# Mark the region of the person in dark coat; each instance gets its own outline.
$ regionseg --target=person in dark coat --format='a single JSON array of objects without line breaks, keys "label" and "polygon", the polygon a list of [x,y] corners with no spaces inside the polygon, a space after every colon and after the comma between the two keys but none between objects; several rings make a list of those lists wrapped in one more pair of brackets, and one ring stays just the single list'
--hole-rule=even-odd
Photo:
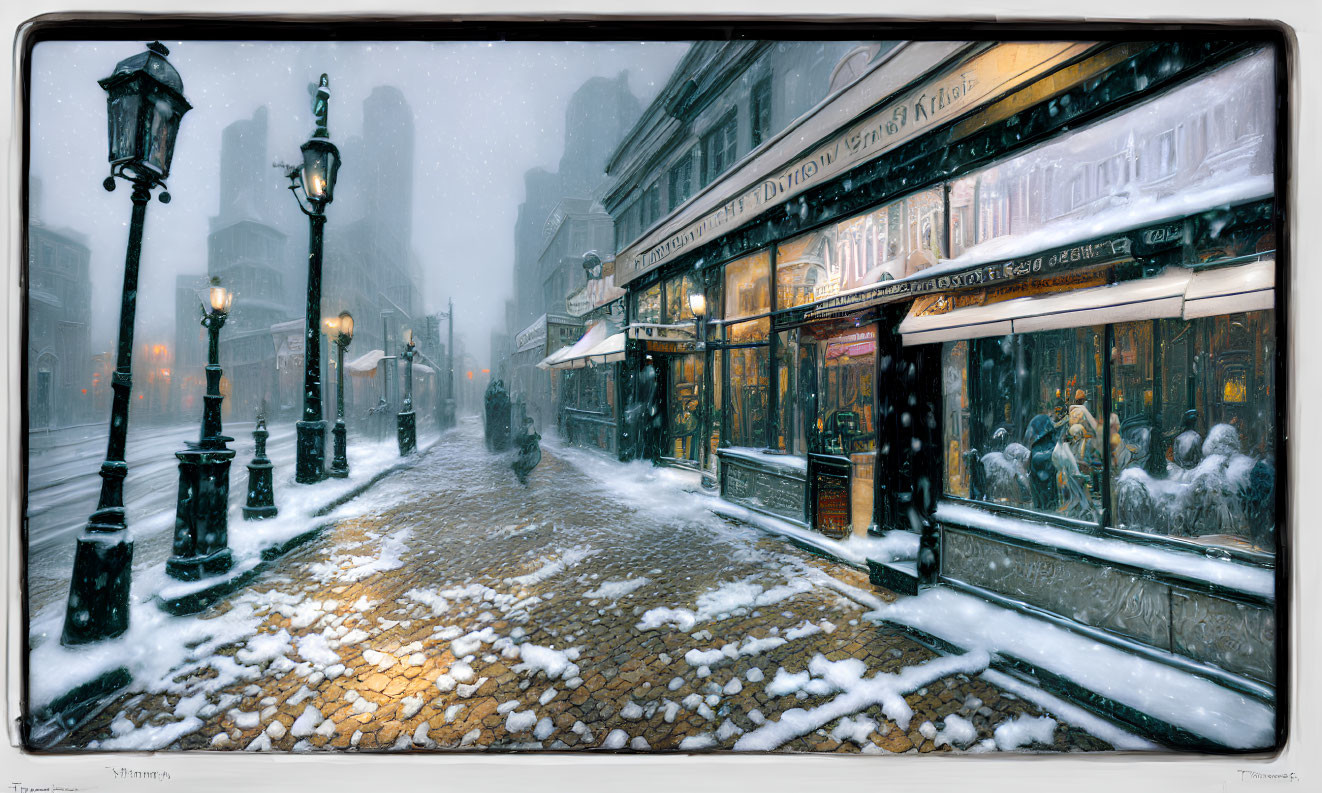
[{"label": "person in dark coat", "polygon": [[1025,436],[1025,445],[1030,449],[1029,466],[1029,480],[1034,508],[1041,510],[1055,508],[1058,500],[1055,468],[1052,458],[1058,435],[1058,424],[1045,414],[1038,414],[1030,420]]},{"label": "person in dark coat", "polygon": [[486,441],[489,451],[500,452],[508,448],[510,424],[510,401],[502,380],[497,379],[489,385],[484,395]]},{"label": "person in dark coat", "polygon": [[518,453],[511,466],[521,484],[527,487],[527,477],[541,460],[540,442],[540,436],[533,428],[533,419],[524,416],[522,427],[516,441],[516,446]]}]

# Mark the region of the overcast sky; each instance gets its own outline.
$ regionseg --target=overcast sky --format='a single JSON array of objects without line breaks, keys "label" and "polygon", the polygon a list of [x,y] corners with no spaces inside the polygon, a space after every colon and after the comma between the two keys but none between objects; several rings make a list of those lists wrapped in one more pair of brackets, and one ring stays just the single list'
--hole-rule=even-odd
[{"label": "overcast sky", "polygon": [[[504,300],[511,295],[513,228],[524,193],[523,173],[534,166],[556,170],[564,145],[565,108],[570,96],[586,79],[629,71],[629,88],[646,104],[661,89],[687,43],[352,43],[205,42],[167,41],[170,61],[181,74],[192,109],[183,119],[168,184],[173,203],[149,205],[141,267],[138,324],[139,334],[164,333],[172,341],[175,274],[206,272],[208,218],[218,213],[220,132],[233,121],[250,118],[259,104],[269,106],[269,158],[293,162],[313,126],[307,85],[325,71],[331,76],[331,137],[343,141],[362,132],[362,102],[378,84],[400,87],[416,119],[413,244],[422,261],[424,308],[433,312],[453,295],[469,349],[486,359],[490,329],[504,325]],[[122,59],[143,51],[143,42],[43,42],[33,55],[31,175],[41,182],[32,217],[86,234],[92,248],[92,352],[113,349],[130,209],[126,182],[109,194],[100,185],[108,172],[105,92],[96,84]],[[306,250],[306,222],[285,192],[282,213],[270,220],[289,236],[289,246]],[[283,193],[287,184],[273,168],[271,190]],[[331,204],[328,222],[345,221]]]}]

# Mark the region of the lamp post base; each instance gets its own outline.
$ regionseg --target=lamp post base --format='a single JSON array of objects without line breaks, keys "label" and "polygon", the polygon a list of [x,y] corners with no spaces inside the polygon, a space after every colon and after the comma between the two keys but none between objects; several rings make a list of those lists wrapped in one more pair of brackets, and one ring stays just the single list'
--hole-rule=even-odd
[{"label": "lamp post base", "polygon": [[248,464],[249,480],[246,505],[241,509],[245,520],[264,519],[274,517],[279,513],[274,503],[273,490],[273,464],[263,457],[261,460],[255,459]]},{"label": "lamp post base", "polygon": [[177,580],[190,581],[227,572],[234,562],[227,544],[227,529],[230,464],[236,452],[228,449],[191,449],[176,453],[180,470],[173,555],[166,562],[166,573]]},{"label": "lamp post base", "polygon": [[295,481],[301,484],[309,484],[321,481],[325,478],[324,454],[325,450],[325,421],[319,419],[312,421],[299,421],[296,425],[296,439],[297,447]]},{"label": "lamp post base", "polygon": [[406,456],[413,453],[416,449],[416,413],[413,410],[397,413],[397,434],[400,456]]},{"label": "lamp post base", "polygon": [[86,531],[77,541],[67,610],[60,643],[67,646],[84,644],[121,636],[129,627],[129,602],[133,545],[126,530],[111,532]]},{"label": "lamp post base", "polygon": [[328,472],[329,476],[337,478],[346,478],[349,474],[349,468],[347,460],[347,432],[343,420],[337,420],[332,430],[334,453],[332,464]]}]

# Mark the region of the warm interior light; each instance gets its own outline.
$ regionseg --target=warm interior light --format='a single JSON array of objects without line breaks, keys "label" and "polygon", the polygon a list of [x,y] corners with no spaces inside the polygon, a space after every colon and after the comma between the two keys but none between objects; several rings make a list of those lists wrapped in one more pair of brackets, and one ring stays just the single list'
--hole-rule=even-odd
[{"label": "warm interior light", "polygon": [[339,327],[341,335],[351,339],[354,331],[354,321],[351,315],[346,311],[339,314]]},{"label": "warm interior light", "polygon": [[413,332],[411,328],[405,330],[405,341],[406,345],[412,346],[414,342]]}]

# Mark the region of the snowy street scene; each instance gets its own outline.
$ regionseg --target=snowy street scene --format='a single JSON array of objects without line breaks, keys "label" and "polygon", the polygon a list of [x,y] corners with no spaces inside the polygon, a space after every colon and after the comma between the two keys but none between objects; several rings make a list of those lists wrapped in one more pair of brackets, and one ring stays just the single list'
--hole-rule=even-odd
[{"label": "snowy street scene", "polygon": [[71,20],[44,20],[19,41],[31,98],[24,211],[21,591],[15,614],[15,739],[26,756],[92,763],[119,753],[299,755],[283,762],[402,762],[394,754],[538,754],[758,754],[1001,757],[1264,759],[1285,747],[1290,641],[1289,321],[1278,287],[1288,276],[1281,131],[1290,125],[1286,37],[1271,25],[1048,35],[999,23],[961,35],[917,36],[900,27],[751,28],[697,21],[662,32],[612,23],[434,20],[369,41],[346,21],[285,38],[199,33],[190,27],[99,30]]},{"label": "snowy street scene", "polygon": [[[276,750],[468,748],[690,750],[709,748],[849,752],[1008,751],[1026,748],[1086,751],[1156,747],[1069,706],[1053,711],[1053,698],[988,672],[986,652],[942,655],[877,622],[872,610],[885,604],[858,571],[828,563],[750,527],[734,525],[708,511],[710,496],[688,491],[689,480],[640,464],[620,465],[572,449],[549,449],[526,489],[514,487],[506,458],[483,457],[479,424],[467,420],[418,462],[338,514],[333,528],[271,569],[245,593],[194,618],[156,619],[138,629],[177,643],[170,652],[142,657],[136,692],[122,696],[55,748]],[[595,479],[608,472],[618,488],[602,487]]]}]

